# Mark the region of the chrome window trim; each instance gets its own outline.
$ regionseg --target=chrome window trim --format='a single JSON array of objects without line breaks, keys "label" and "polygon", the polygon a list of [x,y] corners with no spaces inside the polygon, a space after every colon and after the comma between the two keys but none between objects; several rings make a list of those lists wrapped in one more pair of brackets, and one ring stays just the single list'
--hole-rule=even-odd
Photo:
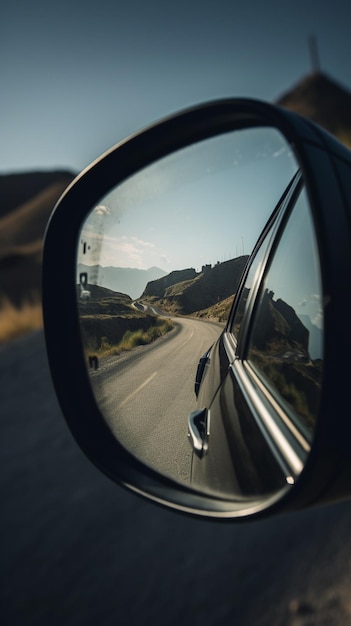
[{"label": "chrome window trim", "polygon": [[243,364],[249,375],[253,380],[254,384],[258,387],[261,393],[266,396],[267,400],[274,410],[275,412],[285,424],[294,438],[305,452],[309,453],[311,449],[311,446],[307,439],[299,429],[294,422],[284,410],[275,397],[270,391],[249,361],[244,361]]},{"label": "chrome window trim", "polygon": [[237,342],[233,334],[229,332],[225,331],[223,334],[223,343],[228,359],[228,360],[231,365],[234,361],[236,357],[236,352]]},{"label": "chrome window trim", "polygon": [[248,363],[236,358],[230,366],[251,413],[286,478],[288,484],[293,484],[303,469],[307,456],[310,450],[310,445],[303,437],[277,403],[254,372]]}]

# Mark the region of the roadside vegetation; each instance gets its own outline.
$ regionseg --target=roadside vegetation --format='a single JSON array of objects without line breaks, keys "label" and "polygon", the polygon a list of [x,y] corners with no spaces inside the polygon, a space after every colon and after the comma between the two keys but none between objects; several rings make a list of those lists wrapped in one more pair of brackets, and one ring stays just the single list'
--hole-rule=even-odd
[{"label": "roadside vegetation", "polygon": [[[101,337],[101,342],[98,348],[94,347],[93,350],[95,354],[101,358],[120,354],[120,353],[130,351],[137,346],[150,344],[170,331],[174,328],[174,324],[168,319],[158,318],[155,324],[146,329],[140,328],[134,331],[129,330],[125,332],[122,338],[119,342],[115,343],[109,338],[105,336]],[[85,345],[86,352],[90,350],[89,341]]]},{"label": "roadside vegetation", "polygon": [[131,297],[119,292],[114,292],[102,287],[89,285],[90,298],[85,302],[78,299],[81,329],[84,347],[86,352],[101,357],[118,354],[131,350],[137,346],[151,343],[156,339],[167,333],[174,327],[170,320],[145,312],[134,306]]},{"label": "roadside vegetation", "polygon": [[6,343],[10,341],[26,334],[34,330],[40,329],[43,325],[42,306],[40,301],[29,301],[23,302],[20,306],[16,306],[7,298],[3,298],[0,303],[0,344]]}]

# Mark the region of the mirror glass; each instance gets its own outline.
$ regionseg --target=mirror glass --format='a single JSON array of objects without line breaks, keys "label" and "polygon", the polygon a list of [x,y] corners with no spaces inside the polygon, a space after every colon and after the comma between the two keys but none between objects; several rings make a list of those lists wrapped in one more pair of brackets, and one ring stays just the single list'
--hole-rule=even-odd
[{"label": "mirror glass", "polygon": [[[199,361],[220,336],[225,326],[243,269],[259,235],[287,186],[299,167],[290,146],[276,129],[264,127],[233,131],[191,145],[153,163],[114,188],[93,207],[82,227],[77,250],[77,300],[80,319],[82,341],[93,392],[108,426],[124,447],[146,464],[178,482],[190,485],[193,451],[189,441],[189,415],[198,409],[195,382]],[[214,384],[219,374],[213,373]]]}]

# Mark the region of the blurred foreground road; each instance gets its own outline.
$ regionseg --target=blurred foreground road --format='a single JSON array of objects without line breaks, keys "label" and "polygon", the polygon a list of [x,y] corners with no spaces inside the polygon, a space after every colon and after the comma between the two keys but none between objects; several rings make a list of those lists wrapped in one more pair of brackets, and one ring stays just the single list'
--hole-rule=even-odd
[{"label": "blurred foreground road", "polygon": [[112,625],[127,626],[279,625],[351,625],[351,502],[263,521],[236,525],[196,520],[163,510],[126,492],[98,473],[76,446],[62,418],[49,378],[42,334],[36,333],[0,349],[1,421],[1,476],[0,557],[1,579],[0,622],[3,626],[55,626]]}]

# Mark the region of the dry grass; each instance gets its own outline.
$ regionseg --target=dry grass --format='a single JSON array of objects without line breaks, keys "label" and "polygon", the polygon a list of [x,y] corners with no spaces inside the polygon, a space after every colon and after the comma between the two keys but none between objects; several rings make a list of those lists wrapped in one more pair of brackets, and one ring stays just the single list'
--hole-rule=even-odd
[{"label": "dry grass", "polygon": [[24,302],[19,309],[8,299],[4,298],[0,303],[0,343],[6,343],[31,331],[42,328],[43,324],[42,311],[42,306],[39,301],[31,302]]},{"label": "dry grass", "polygon": [[228,320],[231,309],[235,295],[231,295],[231,296],[206,309],[193,313],[196,318],[197,317],[224,323]]},{"label": "dry grass", "polygon": [[92,346],[88,339],[85,344],[85,349],[87,356],[92,352],[101,358],[119,354],[123,352],[127,352],[132,350],[137,346],[149,344],[169,332],[174,328],[174,324],[168,319],[161,318],[157,320],[156,324],[146,329],[141,328],[135,331],[128,330],[124,334],[121,340],[117,343],[113,343],[108,337],[104,336],[101,337],[101,345],[97,348]]}]

